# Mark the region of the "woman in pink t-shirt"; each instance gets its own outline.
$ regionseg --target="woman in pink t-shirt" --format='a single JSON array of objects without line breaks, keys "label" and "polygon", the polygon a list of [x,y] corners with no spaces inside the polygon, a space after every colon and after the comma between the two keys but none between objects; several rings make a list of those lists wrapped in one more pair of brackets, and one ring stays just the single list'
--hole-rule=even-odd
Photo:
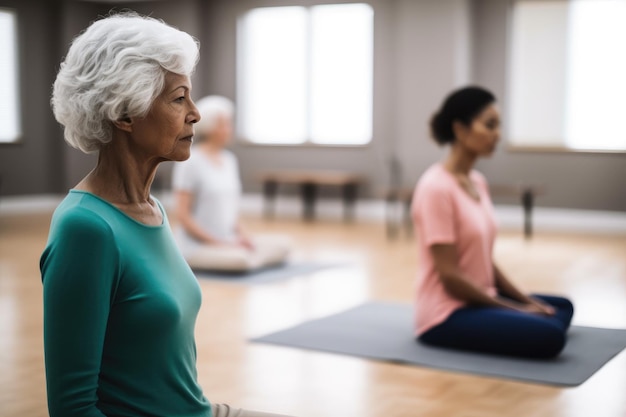
[{"label": "woman in pink t-shirt", "polygon": [[445,160],[432,166],[422,175],[415,189],[412,207],[412,214],[419,239],[420,266],[418,276],[416,307],[416,334],[421,342],[437,346],[516,356],[543,358],[559,355],[565,344],[567,331],[573,315],[573,304],[562,297],[523,294],[493,262],[492,254],[496,231],[492,204],[485,178],[472,168],[479,158],[491,156],[500,137],[500,121],[494,95],[480,87],[465,87],[449,95],[431,121],[431,133],[438,144],[450,146],[450,152]]}]

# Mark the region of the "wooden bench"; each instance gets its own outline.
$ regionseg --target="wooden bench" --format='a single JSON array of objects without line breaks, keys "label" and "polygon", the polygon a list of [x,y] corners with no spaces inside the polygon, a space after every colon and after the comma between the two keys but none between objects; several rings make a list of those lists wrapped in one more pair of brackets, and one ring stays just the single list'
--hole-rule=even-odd
[{"label": "wooden bench", "polygon": [[319,186],[333,186],[342,188],[344,211],[344,219],[351,220],[354,216],[354,206],[357,198],[358,188],[364,181],[363,176],[348,172],[324,170],[283,170],[279,171],[271,171],[260,173],[258,177],[263,182],[264,208],[266,217],[273,217],[275,210],[275,201],[278,190],[280,184],[291,184],[299,187],[303,206],[303,219],[312,220],[315,216],[315,205]]},{"label": "wooden bench", "polygon": [[[394,238],[397,234],[402,224],[409,235],[412,232],[411,207],[413,192],[413,188],[395,188],[388,191],[385,198],[386,202],[386,227],[388,237]],[[526,238],[531,238],[533,233],[532,220],[532,214],[534,206],[535,196],[545,194],[545,187],[542,185],[528,184],[494,184],[489,186],[491,196],[511,195],[519,197],[523,209],[524,217],[524,234]],[[397,206],[402,205],[402,215],[397,217]]]}]

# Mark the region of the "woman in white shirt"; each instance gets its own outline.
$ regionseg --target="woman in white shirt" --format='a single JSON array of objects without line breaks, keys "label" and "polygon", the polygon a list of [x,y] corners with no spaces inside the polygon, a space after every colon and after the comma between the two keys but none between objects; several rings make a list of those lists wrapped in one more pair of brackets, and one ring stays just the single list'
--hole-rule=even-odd
[{"label": "woman in white shirt", "polygon": [[200,120],[195,126],[195,145],[188,160],[175,164],[173,171],[173,185],[176,203],[176,215],[178,222],[177,237],[182,253],[192,268],[210,270],[237,271],[242,272],[284,262],[289,254],[289,240],[280,236],[260,236],[252,238],[246,233],[240,222],[239,215],[239,206],[242,189],[237,159],[231,151],[225,149],[232,137],[232,121],[234,110],[233,104],[229,99],[219,96],[209,96],[199,100],[196,105],[201,116]]}]

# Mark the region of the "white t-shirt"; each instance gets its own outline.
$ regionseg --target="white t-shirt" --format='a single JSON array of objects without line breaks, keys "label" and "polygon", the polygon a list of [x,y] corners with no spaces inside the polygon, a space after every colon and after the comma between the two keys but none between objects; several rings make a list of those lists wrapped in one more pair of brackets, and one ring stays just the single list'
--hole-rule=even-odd
[{"label": "white t-shirt", "polygon": [[[217,164],[201,151],[192,147],[191,155],[188,160],[174,164],[172,185],[175,191],[186,191],[192,193],[192,216],[199,225],[212,236],[221,240],[233,240],[236,236],[236,227],[239,215],[239,206],[242,187],[239,172],[237,159],[231,151],[223,150],[221,154],[221,164]],[[202,244],[189,235],[182,226],[178,226],[176,233],[177,240],[184,255],[189,255]]]}]

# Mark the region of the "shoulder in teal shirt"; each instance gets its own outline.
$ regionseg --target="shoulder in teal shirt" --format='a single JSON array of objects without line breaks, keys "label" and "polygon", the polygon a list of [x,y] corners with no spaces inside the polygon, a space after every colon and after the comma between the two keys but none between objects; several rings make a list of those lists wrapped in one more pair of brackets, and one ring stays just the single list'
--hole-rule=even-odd
[{"label": "shoulder in teal shirt", "polygon": [[44,301],[44,340],[48,402],[50,417],[154,416],[173,417],[211,417],[211,408],[197,382],[195,337],[194,333],[195,321],[201,302],[201,293],[196,278],[182,257],[172,237],[166,214],[162,208],[164,223],[159,226],[147,226],[134,220],[109,203],[90,193],[72,190],[53,214],[48,242],[40,261]]}]

